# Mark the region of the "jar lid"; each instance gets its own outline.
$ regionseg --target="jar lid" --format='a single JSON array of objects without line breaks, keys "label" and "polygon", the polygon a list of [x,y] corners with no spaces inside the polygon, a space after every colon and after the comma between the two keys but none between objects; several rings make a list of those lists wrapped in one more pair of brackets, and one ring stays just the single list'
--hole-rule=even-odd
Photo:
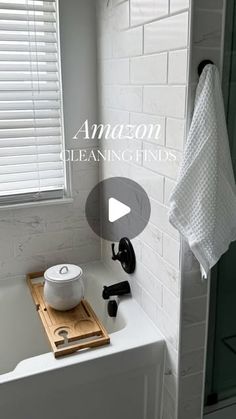
[{"label": "jar lid", "polygon": [[57,265],[52,267],[47,270],[44,274],[45,279],[51,282],[60,283],[65,282],[69,282],[77,280],[82,274],[83,273],[82,269],[78,266],[70,264],[60,264],[62,265]]}]

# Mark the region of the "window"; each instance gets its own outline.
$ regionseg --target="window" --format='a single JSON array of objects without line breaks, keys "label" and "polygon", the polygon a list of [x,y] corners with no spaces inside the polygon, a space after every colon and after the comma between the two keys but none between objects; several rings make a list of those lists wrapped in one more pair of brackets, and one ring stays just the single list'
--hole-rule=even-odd
[{"label": "window", "polygon": [[65,190],[65,167],[60,155],[63,148],[63,129],[62,98],[60,72],[60,59],[57,11],[57,3],[53,0],[0,0],[0,204],[5,204],[63,197]]}]

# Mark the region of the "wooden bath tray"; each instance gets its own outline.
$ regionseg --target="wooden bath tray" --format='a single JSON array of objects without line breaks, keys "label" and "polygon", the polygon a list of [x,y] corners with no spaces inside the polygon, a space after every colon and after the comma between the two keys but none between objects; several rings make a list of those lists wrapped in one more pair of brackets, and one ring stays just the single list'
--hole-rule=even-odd
[{"label": "wooden bath tray", "polygon": [[27,281],[35,304],[53,351],[56,358],[70,354],[82,349],[98,347],[110,343],[110,339],[106,331],[89,304],[85,299],[75,308],[66,312],[57,311],[48,306],[44,300],[43,290],[44,282],[43,278],[44,272],[40,272],[38,273],[31,273],[27,275]]}]

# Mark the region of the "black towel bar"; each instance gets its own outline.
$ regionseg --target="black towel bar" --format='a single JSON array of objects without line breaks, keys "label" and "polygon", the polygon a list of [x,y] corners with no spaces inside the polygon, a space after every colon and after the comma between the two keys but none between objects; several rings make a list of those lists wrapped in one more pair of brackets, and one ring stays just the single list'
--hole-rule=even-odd
[{"label": "black towel bar", "polygon": [[198,72],[199,78],[205,66],[209,64],[215,64],[210,60],[206,59],[206,60],[201,61],[198,67]]}]

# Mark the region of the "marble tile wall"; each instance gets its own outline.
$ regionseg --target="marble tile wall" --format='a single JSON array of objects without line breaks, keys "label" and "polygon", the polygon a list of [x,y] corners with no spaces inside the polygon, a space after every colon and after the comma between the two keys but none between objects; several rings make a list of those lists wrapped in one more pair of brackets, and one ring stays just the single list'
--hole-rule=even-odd
[{"label": "marble tile wall", "polygon": [[[0,215],[0,280],[15,276],[21,276],[30,271],[38,271],[54,264],[64,262],[79,263],[100,259],[100,242],[91,231],[86,221],[84,208],[88,194],[98,180],[98,167],[94,164],[74,164],[72,166],[72,191],[74,200],[72,204],[67,204],[44,206],[37,206],[30,208],[24,208],[7,211],[1,210]],[[72,138],[87,117],[92,121],[96,122],[97,114],[96,99],[96,45],[95,22],[95,10],[93,0],[64,0],[60,2],[61,23],[62,70],[64,93],[65,132],[66,148],[80,148],[80,143],[73,142]],[[74,40],[73,49],[67,47]]]}]

